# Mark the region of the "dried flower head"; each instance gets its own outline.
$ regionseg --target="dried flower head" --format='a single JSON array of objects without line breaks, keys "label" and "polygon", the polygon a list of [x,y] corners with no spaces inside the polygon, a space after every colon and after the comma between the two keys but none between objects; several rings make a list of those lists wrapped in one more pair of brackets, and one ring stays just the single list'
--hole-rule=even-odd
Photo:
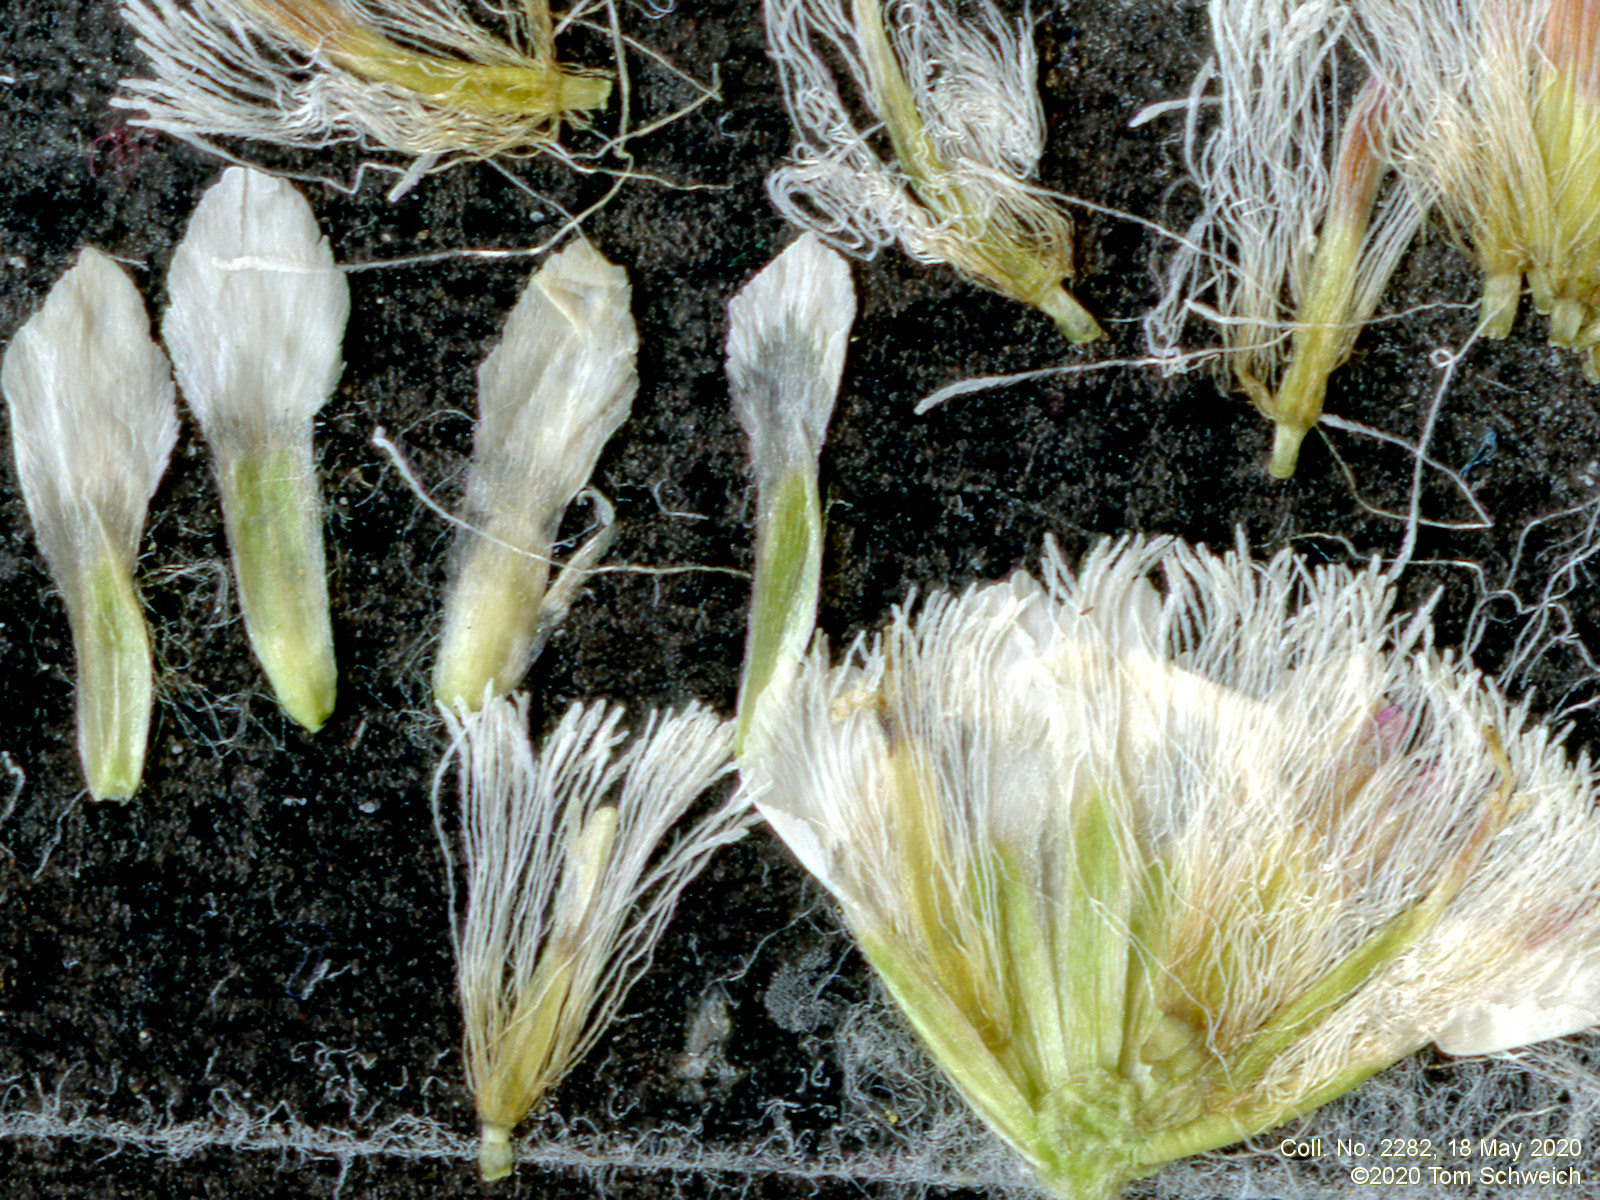
[{"label": "dried flower head", "polygon": [[943,1069],[974,1107],[1062,1196],[1101,1197],[1172,1159],[1227,1144],[1311,1110],[1431,1041],[1450,1053],[1490,1052],[1583,1028],[1600,1020],[1600,830],[1594,774],[1465,664],[1431,648],[1429,614],[1393,617],[1390,583],[1377,569],[1309,568],[1288,551],[1263,564],[1166,541],[1103,545],[1073,574],[1047,550],[1043,585],[1026,574],[897,613],[887,632],[832,669],[820,651],[761,705],[740,766],[760,811],[838,900],[867,957]]},{"label": "dried flower head", "polygon": [[244,620],[250,643],[285,712],[308,730],[319,730],[334,709],[337,686],[322,535],[322,509],[313,442],[314,418],[332,394],[342,371],[341,347],[350,305],[348,286],[308,202],[290,183],[237,166],[226,171],[198,203],[168,273],[170,304],[161,326],[181,389],[211,449]]},{"label": "dried flower head", "polygon": [[[1388,168],[1388,130],[1392,96],[1378,77],[1369,78],[1341,122],[1336,119],[1339,91],[1334,59],[1349,21],[1336,0],[1210,0],[1214,53],[1196,81],[1188,132],[1188,167],[1203,208],[1169,263],[1165,295],[1145,323],[1152,352],[1182,369],[1189,359],[1179,349],[1189,320],[1196,315],[1216,324],[1224,344],[1223,365],[1236,385],[1277,428],[1269,470],[1279,478],[1293,475],[1301,442],[1320,416],[1329,377],[1346,359],[1423,217],[1424,208],[1410,188],[1398,187],[1380,201],[1380,188]],[[1213,80],[1218,85],[1214,120],[1202,141],[1202,94]]]},{"label": "dried flower head", "polygon": [[114,105],[143,114],[133,122],[194,141],[218,135],[300,147],[318,147],[347,140],[412,156],[525,154],[552,146],[563,121],[574,122],[607,103],[612,83],[599,73],[562,66],[555,57],[553,24],[546,0],[521,0],[492,8],[506,24],[506,38],[496,37],[473,20],[463,0],[123,0],[122,11],[154,69],[153,78],[126,80]]},{"label": "dried flower head", "polygon": [[[974,19],[965,21],[948,0],[770,0],[764,7],[769,47],[778,67],[798,143],[793,162],[772,174],[767,190],[780,213],[846,252],[867,258],[894,241],[919,262],[948,264],[987,288],[1045,311],[1072,342],[1092,341],[1104,335],[1094,320],[1062,286],[1074,278],[1072,223],[1037,187],[1028,183],[1042,155],[1046,127],[1036,87],[1035,53],[1023,25],[1010,23],[989,0],[970,5]],[[831,62],[839,62],[856,95],[846,101]],[[875,124],[860,129],[850,106],[860,103]],[[880,130],[891,155],[874,147]]]},{"label": "dried flower head", "polygon": [[1588,352],[1587,372],[1600,382],[1600,0],[1454,0],[1402,5],[1394,0],[1362,0],[1357,6],[1377,66],[1394,82],[1394,161],[1418,188],[1433,192],[1444,215],[1472,246],[1485,276],[1480,329],[1487,337],[1504,337],[1513,325],[1525,274],[1538,312],[1549,314],[1551,343]]},{"label": "dried flower head", "polygon": [[538,1101],[589,1051],[645,967],[680,894],[716,849],[742,837],[752,817],[746,800],[731,798],[674,838],[672,828],[729,766],[732,726],[697,705],[665,717],[654,713],[631,743],[620,726],[623,710],[600,703],[572,706],[535,755],[528,741],[527,697],[490,699],[478,713],[446,712],[453,744],[435,782],[435,814],[448,861],[450,854],[437,804],[453,758],[458,772],[468,902],[456,945],[467,1076],[482,1125],[481,1169],[485,1180],[501,1179],[512,1170],[511,1133]]},{"label": "dried flower head", "polygon": [[504,695],[516,687],[613,536],[608,508],[602,501],[602,526],[550,586],[551,554],[565,510],[585,486],[606,443],[628,415],[637,387],[637,340],[627,273],[580,239],[549,259],[530,279],[506,323],[502,338],[478,370],[478,417],[466,490],[467,526],[459,539],[446,602],[443,634],[433,680],[436,699],[447,705],[478,705],[486,693]]},{"label": "dried flower head", "polygon": [[133,574],[148,505],[166,469],[179,430],[168,361],[152,339],[143,298],[127,275],[106,256],[90,247],[52,289],[41,309],[24,324],[5,352],[0,380],[8,405],[18,477],[41,550],[67,605],[78,669],[77,712],[79,750],[91,795],[97,799],[129,799],[140,784],[152,704],[152,667],[147,628]]}]

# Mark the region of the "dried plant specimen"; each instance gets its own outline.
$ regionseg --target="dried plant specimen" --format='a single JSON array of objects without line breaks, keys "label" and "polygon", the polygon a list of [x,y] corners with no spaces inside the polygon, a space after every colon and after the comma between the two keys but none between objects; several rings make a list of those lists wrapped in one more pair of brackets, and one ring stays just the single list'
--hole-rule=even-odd
[{"label": "dried plant specimen", "polygon": [[456,943],[467,1074],[482,1126],[480,1165],[485,1180],[501,1179],[512,1170],[511,1133],[535,1105],[593,1046],[644,968],[681,892],[718,848],[743,836],[751,815],[745,800],[732,797],[676,835],[674,828],[690,807],[729,767],[732,727],[699,706],[668,715],[652,714],[632,742],[620,725],[623,710],[602,703],[573,705],[535,753],[528,740],[526,697],[489,699],[479,711],[446,713],[454,745],[438,775],[441,784],[454,761],[459,781],[467,901]]},{"label": "dried plant specimen", "polygon": [[1550,343],[1584,352],[1590,380],[1600,382],[1600,3],[1595,0],[1436,0],[1415,4],[1362,0],[1357,7],[1377,67],[1392,81],[1395,161],[1417,188],[1435,195],[1440,212],[1471,247],[1485,276],[1480,328],[1485,337],[1505,337],[1513,326],[1525,276],[1537,311],[1548,315]]},{"label": "dried plant specimen", "polygon": [[[1073,279],[1073,225],[1041,189],[1031,183],[1044,148],[1045,122],[1036,87],[1036,56],[1024,25],[1008,21],[989,0],[976,0],[968,20],[947,0],[767,0],[764,7],[769,47],[778,67],[798,144],[793,160],[770,177],[768,191],[779,212],[846,252],[867,257],[894,241],[919,262],[948,264],[985,287],[1043,310],[1074,343],[1097,340],[1103,331],[1063,285]],[[870,118],[863,126],[852,109],[858,103]]]},{"label": "dried plant specimen", "polygon": [[291,184],[245,168],[232,168],[201,198],[172,262],[163,332],[181,389],[210,446],[244,620],[250,643],[286,714],[310,731],[320,729],[334,709],[337,685],[322,534],[322,506],[313,443],[314,417],[330,397],[342,371],[341,345],[349,310],[349,290],[309,204]]},{"label": "dried plant specimen", "polygon": [[[1222,339],[1222,370],[1276,426],[1269,471],[1280,478],[1294,474],[1301,444],[1321,414],[1329,376],[1348,358],[1362,325],[1371,319],[1392,273],[1423,220],[1425,202],[1408,186],[1379,191],[1390,166],[1390,112],[1395,100],[1381,77],[1371,76],[1341,116],[1334,61],[1348,25],[1345,9],[1333,0],[1210,0],[1214,54],[1196,82],[1188,143],[1189,172],[1200,193],[1201,211],[1169,263],[1165,296],[1145,322],[1152,351],[1182,370],[1190,359],[1180,351],[1185,328],[1194,316],[1214,324]],[[1215,108],[1199,103],[1205,88],[1216,83]]]},{"label": "dried plant specimen", "polygon": [[24,324],[5,352],[0,380],[8,405],[18,477],[42,553],[67,605],[77,663],[77,744],[91,794],[96,799],[128,799],[140,785],[152,705],[152,662],[147,627],[133,573],[148,505],[165,471],[179,429],[167,358],[151,338],[145,303],[131,279],[104,254],[90,248],[56,284],[41,309]]},{"label": "dried plant specimen", "polygon": [[1104,544],[1073,572],[1047,551],[1042,584],[1026,574],[897,613],[883,636],[856,644],[840,667],[815,650],[791,686],[762,703],[740,761],[746,784],[766,819],[837,900],[866,957],[955,1087],[1059,1196],[1106,1197],[1167,1161],[1231,1143],[1311,1111],[1430,1042],[1452,1054],[1490,1053],[1586,1028],[1600,1020],[1600,821],[1595,774],[1466,664],[1432,648],[1429,613],[1393,616],[1391,583],[1377,570],[1313,569],[1288,551],[1265,564],[1167,541]]},{"label": "dried plant specimen", "polygon": [[434,694],[442,704],[477,706],[486,694],[505,695],[517,686],[612,537],[608,507],[600,529],[550,585],[551,554],[564,513],[588,480],[607,441],[627,417],[637,388],[637,340],[627,274],[580,239],[547,261],[531,278],[506,323],[502,339],[479,368],[479,414],[466,490],[467,527],[461,533],[446,600],[443,634],[434,673]]},{"label": "dried plant specimen", "polygon": [[757,491],[756,556],[749,625],[739,701],[739,733],[741,742],[758,701],[782,658],[800,656],[808,646],[814,624],[821,577],[823,519],[818,483],[818,459],[837,394],[856,303],[847,263],[809,233],[787,248],[730,301],[727,370],[735,415],[748,438]]},{"label": "dried plant specimen", "polygon": [[126,80],[116,104],[142,114],[134,122],[196,142],[220,135],[306,148],[348,140],[410,156],[477,156],[526,153],[552,147],[561,127],[607,105],[612,85],[604,74],[559,64],[554,47],[554,25],[546,0],[520,0],[495,9],[506,27],[503,38],[480,26],[463,0],[123,0],[122,11],[154,69],[152,78]]}]

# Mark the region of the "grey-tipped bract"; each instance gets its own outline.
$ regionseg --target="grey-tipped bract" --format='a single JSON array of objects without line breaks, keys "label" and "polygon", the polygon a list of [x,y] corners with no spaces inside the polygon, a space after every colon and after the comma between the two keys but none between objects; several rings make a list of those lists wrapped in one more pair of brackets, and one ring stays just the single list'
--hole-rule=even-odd
[{"label": "grey-tipped bract", "polygon": [[757,701],[784,659],[799,659],[814,628],[821,573],[822,515],[818,483],[818,461],[839,385],[856,302],[848,265],[813,234],[805,234],[763,270],[730,302],[727,369],[734,414],[748,436],[757,492],[755,567],[738,709],[739,741],[743,741]]},{"label": "grey-tipped bract", "polygon": [[173,259],[163,332],[181,389],[211,448],[245,624],[252,646],[286,713],[311,731],[321,727],[335,706],[336,682],[322,536],[320,491],[313,447],[313,418],[332,393],[342,369],[340,348],[349,311],[349,289],[305,199],[288,183],[248,169],[232,168],[203,196]]},{"label": "grey-tipped bract", "polygon": [[103,253],[87,248],[9,345],[0,375],[10,414],[18,476],[41,549],[67,604],[78,667],[78,744],[91,795],[98,799],[127,799],[139,787],[152,704],[152,669],[147,629],[132,573],[149,502],[163,474],[179,432],[168,360],[152,340],[144,302],[131,279]]}]

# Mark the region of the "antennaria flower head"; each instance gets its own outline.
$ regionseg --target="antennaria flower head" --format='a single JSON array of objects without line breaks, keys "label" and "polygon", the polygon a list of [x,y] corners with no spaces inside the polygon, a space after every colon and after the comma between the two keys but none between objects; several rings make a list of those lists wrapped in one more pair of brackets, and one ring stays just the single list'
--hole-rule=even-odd
[{"label": "antennaria flower head", "polygon": [[818,462],[841,377],[857,302],[847,263],[812,234],[805,234],[758,274],[730,301],[727,369],[734,414],[748,437],[757,490],[756,565],[739,705],[739,734],[741,742],[758,699],[782,657],[803,655],[814,628],[822,559],[822,514],[818,483]]},{"label": "antennaria flower head", "polygon": [[126,80],[115,105],[143,113],[135,122],[196,142],[218,134],[310,149],[348,140],[413,156],[522,154],[553,145],[562,121],[606,105],[612,84],[600,74],[560,66],[555,58],[553,25],[546,0],[524,0],[495,8],[508,26],[505,40],[493,35],[471,19],[462,0],[123,0],[122,11],[154,69],[154,78]]},{"label": "antennaria flower head", "polygon": [[1395,4],[1392,0],[1362,0],[1356,8],[1368,32],[1373,60],[1393,79],[1396,96],[1394,131],[1396,164],[1421,188],[1434,192],[1445,215],[1472,245],[1485,276],[1481,332],[1501,338],[1511,331],[1526,274],[1537,310],[1550,316],[1550,342],[1588,352],[1587,371],[1600,381],[1600,1],[1586,0],[1454,0],[1450,3]]},{"label": "antennaria flower head", "polygon": [[1393,617],[1390,583],[1378,570],[1310,569],[1287,550],[1265,565],[1169,541],[1102,545],[1073,574],[1048,550],[1042,584],[1026,574],[897,613],[882,637],[857,644],[840,668],[815,652],[792,687],[763,702],[740,765],[759,809],[839,902],[867,957],[956,1087],[1056,1192],[1076,1198],[1106,1196],[1169,1160],[1236,1141],[1313,1109],[1431,1041],[1449,1053],[1489,1053],[1600,1022],[1600,826],[1593,774],[1468,666],[1432,648],[1428,613]]},{"label": "antennaria flower head", "polygon": [[[1339,122],[1335,56],[1349,24],[1345,8],[1332,0],[1212,0],[1210,7],[1214,53],[1196,81],[1188,135],[1188,170],[1200,192],[1202,210],[1169,264],[1166,293],[1145,322],[1152,352],[1181,365],[1180,346],[1188,320],[1196,314],[1216,323],[1224,346],[1223,362],[1233,381],[1277,427],[1269,471],[1280,478],[1294,474],[1300,445],[1321,414],[1328,378],[1347,358],[1423,217],[1424,204],[1403,185],[1380,201],[1380,187],[1388,169],[1390,112],[1395,100],[1382,78],[1371,76]],[[1218,86],[1214,123],[1201,141],[1202,92],[1214,80]]]},{"label": "antennaria flower head", "polygon": [[245,624],[252,646],[286,713],[309,730],[319,730],[333,710],[336,688],[313,432],[314,417],[330,396],[342,371],[341,345],[349,308],[348,286],[305,198],[289,183],[245,168],[230,168],[199,202],[169,270],[169,307],[162,325],[180,387],[211,448]]},{"label": "antennaria flower head", "polygon": [[10,415],[17,474],[41,550],[67,605],[77,661],[78,746],[91,795],[96,799],[128,799],[139,787],[152,705],[152,669],[147,627],[132,574],[148,505],[164,473],[179,430],[168,360],[151,338],[144,301],[128,276],[103,253],[86,248],[6,349],[0,376]]},{"label": "antennaria flower head", "polygon": [[[1095,321],[1062,286],[1073,279],[1071,221],[1028,180],[1037,170],[1046,136],[1033,47],[1022,24],[1007,21],[990,0],[977,0],[967,21],[945,0],[766,0],[766,31],[799,143],[793,161],[769,178],[768,192],[781,214],[849,253],[867,257],[893,241],[920,263],[946,263],[986,287],[1045,311],[1074,343],[1104,336]],[[892,149],[892,160],[874,147],[874,129],[860,130],[850,105],[862,104]],[[846,75],[856,96],[847,102],[838,83]]]},{"label": "antennaria flower head", "polygon": [[453,757],[458,769],[467,893],[466,913],[456,942],[467,1076],[482,1125],[481,1169],[487,1181],[512,1171],[511,1131],[592,1046],[645,966],[680,894],[717,848],[743,837],[752,815],[743,797],[731,798],[676,836],[671,831],[692,805],[729,767],[732,726],[698,705],[664,716],[652,712],[640,734],[630,742],[620,725],[623,710],[601,703],[571,707],[535,755],[527,738],[527,697],[489,699],[478,713],[446,712],[453,744],[436,780],[435,805]]},{"label": "antennaria flower head", "polygon": [[465,494],[470,529],[462,532],[446,603],[443,637],[433,679],[436,698],[443,704],[477,706],[486,693],[504,695],[516,687],[613,536],[609,507],[601,499],[602,529],[582,548],[548,590],[552,550],[563,515],[588,480],[607,441],[627,417],[637,388],[637,340],[626,273],[580,239],[547,261],[530,279],[505,325],[502,339],[478,370],[479,416]]}]

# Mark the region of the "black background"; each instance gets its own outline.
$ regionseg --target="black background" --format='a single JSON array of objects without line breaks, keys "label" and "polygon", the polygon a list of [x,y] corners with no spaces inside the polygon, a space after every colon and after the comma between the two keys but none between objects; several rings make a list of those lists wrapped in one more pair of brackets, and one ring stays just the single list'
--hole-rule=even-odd
[{"label": "black background", "polygon": [[[85,801],[74,746],[71,647],[64,612],[38,557],[8,455],[0,469],[0,747],[26,778],[0,827],[0,1080],[0,1191],[9,1196],[428,1196],[476,1194],[471,1105],[461,1085],[443,867],[428,798],[441,741],[426,682],[450,537],[368,442],[384,426],[444,504],[455,503],[470,442],[474,373],[533,263],[527,259],[456,258],[354,274],[344,380],[318,421],[341,702],[314,738],[285,722],[263,686],[224,582],[225,546],[204,448],[188,426],[152,507],[140,575],[156,641],[159,699],[143,793],[127,807]],[[1145,530],[1227,545],[1241,528],[1260,553],[1292,543],[1317,562],[1395,553],[1404,527],[1364,508],[1325,443],[1313,437],[1291,483],[1263,474],[1270,426],[1201,373],[1169,381],[1147,366],[1116,366],[966,398],[919,418],[914,401],[966,375],[1144,356],[1139,319],[1156,298],[1160,240],[1129,220],[1079,211],[1081,298],[1112,335],[1088,353],[1066,349],[1047,319],[891,251],[855,269],[861,307],[821,473],[829,526],[819,626],[838,646],[920,586],[988,580],[1035,561],[1046,533],[1075,555],[1102,535]],[[504,1195],[888,1195],[875,1175],[914,1175],[899,1113],[846,1104],[838,1034],[873,989],[822,896],[761,830],[719,858],[692,888],[622,1020],[558,1092],[540,1144],[595,1149],[600,1173],[524,1164]],[[624,7],[625,27],[693,76],[720,75],[721,98],[635,146],[639,168],[694,189],[635,180],[586,226],[600,250],[629,271],[641,344],[639,398],[595,475],[622,518],[614,563],[749,568],[752,499],[721,373],[726,300],[792,236],[767,205],[762,184],[791,141],[754,5],[712,0],[655,18]],[[110,0],[9,5],[0,20],[0,338],[9,338],[85,243],[126,261],[158,315],[172,248],[219,163],[184,144],[128,129],[106,101],[142,63]],[[1543,345],[1543,322],[1526,307],[1510,341],[1473,348],[1446,398],[1430,453],[1467,478],[1495,523],[1489,530],[1423,530],[1402,597],[1414,603],[1441,585],[1440,641],[1468,638],[1487,669],[1503,667],[1521,625],[1507,601],[1472,616],[1486,589],[1500,585],[1529,521],[1600,498],[1600,415],[1576,361]],[[1040,178],[1047,186],[1181,229],[1191,217],[1175,117],[1128,129],[1140,107],[1184,95],[1205,51],[1204,10],[1192,3],[1040,3],[1036,35],[1050,136]],[[536,729],[578,698],[609,696],[637,706],[701,699],[731,712],[743,639],[747,582],[725,573],[599,575],[530,674]],[[369,265],[428,251],[536,246],[557,228],[553,212],[488,165],[469,164],[425,180],[396,203],[378,178],[353,194],[304,184],[341,263]],[[1477,276],[1443,231],[1433,226],[1402,264],[1383,309],[1408,316],[1370,328],[1330,391],[1329,410],[1412,439],[1439,380],[1428,354],[1468,338]],[[218,1135],[290,1121],[367,1139],[404,1116],[429,1116],[457,1138],[444,1160],[196,1146],[186,1158],[97,1138],[33,1138],[24,1116],[60,1105],[64,1117]],[[1464,1097],[1500,1078],[1495,1105],[1538,1107],[1562,1088],[1426,1056],[1320,1120],[1443,1139],[1488,1131]],[[1287,1165],[1265,1137],[1256,1148],[1162,1175],[1144,1188],[1194,1195],[1315,1194],[1342,1178],[1327,1161]],[[1412,461],[1402,450],[1339,432],[1332,436],[1368,503],[1404,510]],[[605,1168],[689,1129],[695,1146],[736,1151],[735,1169],[716,1174]],[[1588,699],[1592,681],[1578,649],[1558,646],[1526,679],[1542,712]],[[681,1070],[688,1025],[719,987],[731,1021],[719,1068],[698,1084]],[[1515,588],[1533,597],[1588,520],[1580,513],[1531,528]],[[609,185],[530,160],[507,171],[576,211]],[[258,161],[348,181],[363,155],[340,146],[315,156],[256,149]],[[636,61],[635,103],[649,117],[690,95]],[[1471,511],[1431,473],[1421,491],[1424,514],[1461,522]],[[1590,637],[1597,608],[1583,572],[1566,606],[1579,637]],[[934,1163],[946,1181],[991,1168],[952,1151]],[[601,46],[579,34],[563,45],[572,61],[598,62]],[[783,1163],[756,1163],[746,1150],[772,1135]],[[1580,710],[1575,743],[1588,745],[1596,727]]]}]

